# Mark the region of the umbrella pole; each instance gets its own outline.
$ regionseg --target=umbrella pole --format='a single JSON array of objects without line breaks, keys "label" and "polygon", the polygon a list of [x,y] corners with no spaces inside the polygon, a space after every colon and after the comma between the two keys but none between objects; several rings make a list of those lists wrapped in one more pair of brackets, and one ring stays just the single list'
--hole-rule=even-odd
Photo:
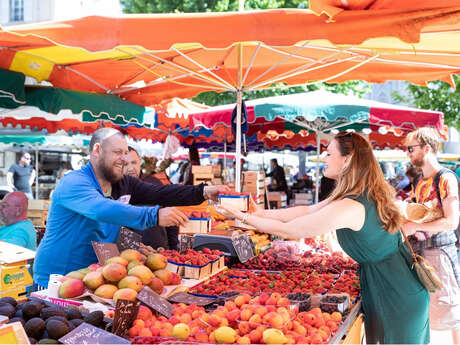
[{"label": "umbrella pole", "polygon": [[39,168],[38,161],[38,149],[36,149],[35,152],[35,185],[36,183],[35,190],[35,198],[38,199],[39,199],[39,176],[38,178],[39,173],[38,168]]},{"label": "umbrella pole", "polygon": [[227,136],[225,136],[224,147],[224,156],[223,169],[225,173],[226,177],[227,175],[227,181],[229,178],[227,171],[228,171],[227,164]]},{"label": "umbrella pole", "polygon": [[315,189],[315,202],[318,203],[319,201],[319,169],[320,149],[320,140],[319,133],[317,130],[316,135],[317,152],[316,169]]},{"label": "umbrella pole", "polygon": [[242,90],[238,88],[237,95],[237,107],[236,130],[236,137],[235,141],[236,149],[236,158],[235,179],[235,192],[241,192],[241,116],[242,94]]}]

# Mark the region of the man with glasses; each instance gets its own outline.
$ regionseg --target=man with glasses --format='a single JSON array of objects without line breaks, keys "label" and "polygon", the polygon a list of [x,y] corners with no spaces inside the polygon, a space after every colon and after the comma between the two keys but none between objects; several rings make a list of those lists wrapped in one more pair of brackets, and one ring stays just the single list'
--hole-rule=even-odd
[{"label": "man with glasses", "polygon": [[17,164],[13,164],[9,169],[7,173],[7,185],[15,191],[20,191],[24,193],[29,199],[33,199],[32,189],[31,187],[34,181],[36,172],[30,164],[31,162],[31,155],[27,152],[21,152],[20,160]]},{"label": "man with glasses", "polygon": [[0,203],[0,219],[4,224],[4,226],[0,227],[0,240],[33,250],[36,248],[36,231],[31,221],[27,219],[28,200],[24,193],[20,192],[11,192],[6,195]]},{"label": "man with glasses", "polygon": [[[89,163],[81,169],[69,172],[61,179],[54,192],[48,215],[45,234],[38,248],[34,264],[34,281],[39,287],[47,287],[50,274],[65,274],[97,262],[97,258],[92,247],[91,241],[111,243],[116,243],[122,226],[141,230],[157,226],[173,226],[182,225],[189,220],[182,212],[171,206],[193,205],[200,204],[206,199],[217,199],[218,194],[230,190],[225,186],[187,186],[177,185],[155,186],[128,175],[124,175],[124,169],[128,161],[128,146],[124,135],[114,128],[101,128],[94,133],[89,145],[90,157]],[[160,205],[165,207],[142,205]]]},{"label": "man with glasses", "polygon": [[[428,201],[443,211],[443,217],[430,222],[420,224],[409,221],[402,226],[407,235],[414,235],[412,240],[419,253],[432,264],[441,279],[443,287],[438,293],[431,294],[430,311],[430,327],[434,330],[442,331],[451,330],[454,344],[460,344],[460,269],[455,244],[457,240],[455,232],[459,223],[459,206],[458,183],[457,178],[451,170],[443,168],[438,162],[436,157],[440,142],[439,137],[433,129],[427,128],[421,128],[407,135],[405,142],[408,156],[413,166],[422,170],[422,176],[415,179],[413,194],[417,203],[424,203]],[[415,237],[419,241],[414,241]]]}]

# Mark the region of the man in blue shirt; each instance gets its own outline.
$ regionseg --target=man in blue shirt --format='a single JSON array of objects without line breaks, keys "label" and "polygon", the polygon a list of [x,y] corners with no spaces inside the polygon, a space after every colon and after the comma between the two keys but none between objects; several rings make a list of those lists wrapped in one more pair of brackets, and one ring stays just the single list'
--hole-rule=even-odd
[{"label": "man in blue shirt", "polygon": [[0,203],[0,218],[5,225],[0,228],[0,240],[33,250],[36,250],[36,231],[31,221],[27,219],[28,200],[26,196],[23,192],[11,192],[6,195]]},{"label": "man in blue shirt", "polygon": [[34,266],[34,282],[41,287],[47,286],[50,273],[65,274],[71,271],[85,267],[97,261],[90,241],[116,243],[122,226],[138,229],[146,229],[158,225],[167,227],[181,225],[187,221],[187,217],[174,207],[140,206],[134,205],[149,205],[176,206],[201,204],[206,198],[217,199],[217,195],[228,190],[227,186],[185,186],[177,185],[155,186],[128,175],[123,175],[123,169],[127,162],[128,146],[123,134],[112,128],[102,128],[95,132],[90,143],[90,162],[80,170],[71,171],[61,179],[54,192],[48,216],[46,231],[37,251]]}]

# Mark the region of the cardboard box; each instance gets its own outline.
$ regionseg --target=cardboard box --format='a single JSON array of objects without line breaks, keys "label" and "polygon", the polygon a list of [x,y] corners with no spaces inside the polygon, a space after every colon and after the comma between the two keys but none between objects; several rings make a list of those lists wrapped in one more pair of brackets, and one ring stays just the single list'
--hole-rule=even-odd
[{"label": "cardboard box", "polygon": [[247,211],[249,207],[249,195],[219,195],[218,198],[219,198],[219,202],[221,205],[228,206],[235,208],[243,212]]},{"label": "cardboard box", "polygon": [[258,181],[263,183],[265,179],[265,173],[260,171],[244,171],[243,173],[244,181],[247,182],[254,182]]},{"label": "cardboard box", "polygon": [[192,217],[194,218],[189,218],[189,220],[185,226],[180,226],[179,229],[179,233],[189,234],[194,233],[206,233],[210,232],[211,226],[211,218],[198,218]]},{"label": "cardboard box", "polygon": [[286,201],[287,199],[286,193],[282,192],[270,192],[267,194],[269,202],[270,201]]},{"label": "cardboard box", "polygon": [[49,200],[28,200],[28,210],[48,210],[49,206]]},{"label": "cardboard box", "polygon": [[18,300],[22,300],[26,299],[26,295],[30,292],[33,282],[31,271],[33,260],[35,256],[35,251],[30,250],[16,245],[1,241],[0,242],[0,297],[12,297]]},{"label": "cardboard box", "polygon": [[210,174],[216,177],[222,176],[221,175],[221,166],[219,165],[201,166],[197,165],[193,165],[192,168],[192,174]]}]

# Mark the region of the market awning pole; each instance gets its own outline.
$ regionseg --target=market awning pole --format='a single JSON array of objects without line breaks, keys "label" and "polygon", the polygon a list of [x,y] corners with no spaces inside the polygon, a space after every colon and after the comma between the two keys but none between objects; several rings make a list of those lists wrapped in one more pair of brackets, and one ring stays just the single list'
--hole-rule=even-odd
[{"label": "market awning pole", "polygon": [[38,149],[36,149],[35,152],[35,185],[36,183],[35,190],[35,198],[38,199],[39,199],[39,182],[38,174],[39,176],[38,165]]},{"label": "market awning pole", "polygon": [[[224,147],[224,157],[223,168],[225,175],[223,176],[227,176],[227,181],[230,177],[227,172],[229,171],[227,165],[227,136],[225,136]],[[226,180],[225,182],[227,182]]]},{"label": "market awning pole", "polygon": [[238,84],[237,93],[237,106],[236,129],[236,136],[235,140],[236,150],[235,187],[235,192],[241,192],[241,114],[243,91],[242,84],[242,76],[243,51],[243,47],[241,43],[238,46],[238,63],[237,86]]},{"label": "market awning pole", "polygon": [[319,169],[320,149],[320,140],[319,133],[320,132],[316,131],[316,137],[317,151],[316,170],[315,192],[315,202],[318,203],[319,201]]}]

